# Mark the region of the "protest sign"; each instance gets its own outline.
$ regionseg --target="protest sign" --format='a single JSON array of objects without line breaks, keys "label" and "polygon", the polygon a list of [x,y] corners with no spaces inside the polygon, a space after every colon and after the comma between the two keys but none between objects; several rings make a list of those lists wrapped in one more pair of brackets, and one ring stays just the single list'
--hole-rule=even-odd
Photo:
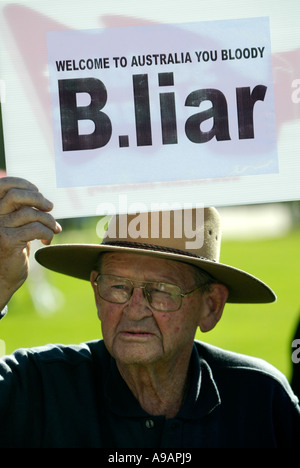
[{"label": "protest sign", "polygon": [[183,15],[168,2],[152,16],[140,7],[138,3],[105,5],[100,12],[97,2],[90,1],[82,16],[82,6],[75,4],[72,11],[58,2],[13,2],[5,1],[1,11],[1,81],[6,102],[2,103],[7,173],[31,179],[55,204],[55,214],[58,218],[95,215],[106,206],[116,207],[114,211],[133,212],[137,203],[145,210],[155,209],[162,204],[181,206],[212,205],[219,206],[299,199],[299,134],[299,33],[290,34],[297,2],[286,2],[287,21],[283,22],[273,2],[268,2],[268,10],[255,0],[246,11],[242,1],[238,7],[220,2],[186,2]]},{"label": "protest sign", "polygon": [[168,25],[154,25],[79,31],[58,31],[48,34],[49,60],[54,136],[57,187],[118,185],[205,179],[278,172],[274,100],[269,25],[267,18]]}]

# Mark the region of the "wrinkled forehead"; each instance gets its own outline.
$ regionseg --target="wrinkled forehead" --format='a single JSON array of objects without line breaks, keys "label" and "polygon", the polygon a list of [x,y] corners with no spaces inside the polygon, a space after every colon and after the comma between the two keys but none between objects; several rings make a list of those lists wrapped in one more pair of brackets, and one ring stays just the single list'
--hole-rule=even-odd
[{"label": "wrinkled forehead", "polygon": [[184,284],[189,282],[195,278],[198,268],[188,264],[175,260],[167,259],[136,253],[107,252],[100,255],[98,261],[97,268],[99,272],[121,275],[142,275],[146,279],[171,279],[168,281],[179,281]]}]

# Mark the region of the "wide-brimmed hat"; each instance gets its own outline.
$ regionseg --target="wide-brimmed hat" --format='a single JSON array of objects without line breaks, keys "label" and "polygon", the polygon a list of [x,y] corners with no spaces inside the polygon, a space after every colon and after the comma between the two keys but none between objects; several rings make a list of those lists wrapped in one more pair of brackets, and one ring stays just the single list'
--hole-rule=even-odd
[{"label": "wide-brimmed hat", "polygon": [[89,280],[91,271],[95,268],[100,254],[105,252],[134,253],[182,262],[193,265],[208,273],[218,282],[225,284],[229,291],[228,302],[235,303],[266,303],[275,301],[276,297],[271,288],[255,276],[237,268],[219,262],[221,241],[221,229],[220,216],[216,209],[211,208],[146,213],[117,215],[112,217],[105,235],[101,244],[68,244],[47,246],[38,250],[35,255],[37,261],[46,268],[64,274],[85,280]]}]

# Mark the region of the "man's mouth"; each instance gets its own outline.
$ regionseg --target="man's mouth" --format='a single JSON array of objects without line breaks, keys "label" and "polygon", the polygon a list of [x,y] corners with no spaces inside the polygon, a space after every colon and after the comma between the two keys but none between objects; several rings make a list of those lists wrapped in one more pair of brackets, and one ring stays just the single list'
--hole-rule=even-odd
[{"label": "man's mouth", "polygon": [[153,336],[153,333],[149,332],[150,331],[138,330],[125,330],[121,332],[121,335],[127,337],[125,336],[132,337],[148,337]]}]

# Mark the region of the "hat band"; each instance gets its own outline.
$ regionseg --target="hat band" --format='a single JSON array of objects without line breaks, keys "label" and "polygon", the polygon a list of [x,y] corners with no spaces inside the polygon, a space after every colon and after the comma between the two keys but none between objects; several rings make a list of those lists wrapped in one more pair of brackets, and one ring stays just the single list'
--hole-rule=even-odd
[{"label": "hat band", "polygon": [[157,251],[176,254],[183,255],[200,259],[205,260],[216,262],[216,260],[215,259],[211,259],[179,249],[156,245],[145,243],[134,242],[128,241],[106,241],[108,242],[103,242],[102,245],[107,245],[125,247],[140,249],[148,250]]}]

